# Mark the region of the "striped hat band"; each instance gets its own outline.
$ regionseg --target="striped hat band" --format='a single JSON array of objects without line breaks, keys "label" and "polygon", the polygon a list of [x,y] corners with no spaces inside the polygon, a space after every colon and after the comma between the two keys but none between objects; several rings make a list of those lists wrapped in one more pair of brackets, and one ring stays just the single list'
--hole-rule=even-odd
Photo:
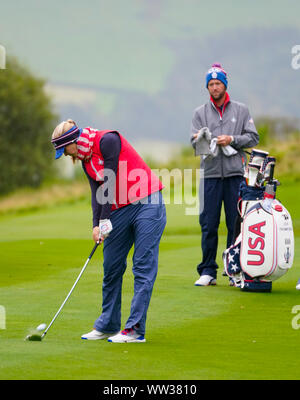
[{"label": "striped hat band", "polygon": [[69,130],[59,137],[51,140],[51,141],[54,146],[56,150],[60,148],[64,147],[69,144],[74,142],[80,135],[80,130],[76,125]]}]

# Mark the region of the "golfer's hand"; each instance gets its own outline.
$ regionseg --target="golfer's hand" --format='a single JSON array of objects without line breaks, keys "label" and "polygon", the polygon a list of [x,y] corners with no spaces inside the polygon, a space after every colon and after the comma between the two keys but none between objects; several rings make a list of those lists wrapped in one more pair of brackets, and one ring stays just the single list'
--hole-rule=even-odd
[{"label": "golfer's hand", "polygon": [[95,226],[93,229],[93,240],[96,242],[94,243],[100,242],[100,231],[99,226]]},{"label": "golfer's hand", "polygon": [[233,138],[232,136],[226,135],[221,135],[217,137],[217,145],[224,146],[230,145],[231,141],[232,143]]},{"label": "golfer's hand", "polygon": [[99,227],[100,232],[100,236],[101,240],[104,240],[109,235],[113,228],[111,223],[110,219],[103,219],[105,220],[100,220]]}]

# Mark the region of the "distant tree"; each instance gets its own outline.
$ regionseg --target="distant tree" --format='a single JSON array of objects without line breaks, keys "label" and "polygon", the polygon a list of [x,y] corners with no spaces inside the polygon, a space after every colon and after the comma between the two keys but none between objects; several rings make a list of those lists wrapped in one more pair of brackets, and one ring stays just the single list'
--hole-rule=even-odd
[{"label": "distant tree", "polygon": [[0,194],[5,194],[19,187],[28,186],[39,186],[45,177],[51,172],[52,166],[53,150],[49,139],[52,131],[57,121],[57,117],[53,112],[50,98],[46,95],[44,89],[45,81],[41,79],[34,77],[28,69],[24,67],[15,59],[7,59],[6,69],[0,70]]},{"label": "distant tree", "polygon": [[262,116],[255,119],[255,123],[258,131],[260,135],[260,140],[259,144],[264,145],[268,144],[272,139],[286,140],[290,138],[290,136],[300,131],[300,120],[296,118],[292,117],[286,117],[284,116],[278,117]]}]

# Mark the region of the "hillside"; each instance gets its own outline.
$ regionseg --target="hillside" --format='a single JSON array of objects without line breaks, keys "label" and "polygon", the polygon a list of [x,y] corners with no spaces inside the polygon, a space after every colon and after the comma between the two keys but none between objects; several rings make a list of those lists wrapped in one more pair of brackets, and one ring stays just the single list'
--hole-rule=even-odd
[{"label": "hillside", "polygon": [[46,78],[49,83],[48,88],[53,97],[55,104],[63,119],[72,116],[80,124],[115,128],[125,132],[129,138],[136,140],[144,137],[169,141],[186,142],[193,109],[208,98],[204,85],[205,73],[212,62],[220,61],[229,74],[229,92],[232,98],[247,103],[253,116],[268,115],[299,117],[298,96],[300,89],[300,71],[291,69],[292,47],[299,43],[300,31],[298,19],[300,12],[300,3],[294,0],[272,2],[248,1],[242,3],[232,0],[225,3],[218,0],[210,4],[192,0],[182,2],[178,0],[122,1],[109,2],[92,0],[85,4],[77,0],[62,2],[55,0],[51,2],[31,0],[22,3],[16,0],[1,5],[0,43],[6,46],[8,54],[14,54],[22,60],[38,75]]}]

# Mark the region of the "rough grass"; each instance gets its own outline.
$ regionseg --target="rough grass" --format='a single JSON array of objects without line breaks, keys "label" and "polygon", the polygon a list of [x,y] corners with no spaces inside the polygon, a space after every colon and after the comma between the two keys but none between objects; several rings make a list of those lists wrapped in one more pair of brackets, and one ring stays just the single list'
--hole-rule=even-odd
[{"label": "rough grass", "polygon": [[88,182],[77,180],[79,181],[68,181],[64,182],[60,181],[43,185],[40,189],[26,188],[18,190],[6,196],[0,197],[0,215],[20,213],[31,211],[58,205],[58,204],[77,201],[88,197],[90,190]]}]

